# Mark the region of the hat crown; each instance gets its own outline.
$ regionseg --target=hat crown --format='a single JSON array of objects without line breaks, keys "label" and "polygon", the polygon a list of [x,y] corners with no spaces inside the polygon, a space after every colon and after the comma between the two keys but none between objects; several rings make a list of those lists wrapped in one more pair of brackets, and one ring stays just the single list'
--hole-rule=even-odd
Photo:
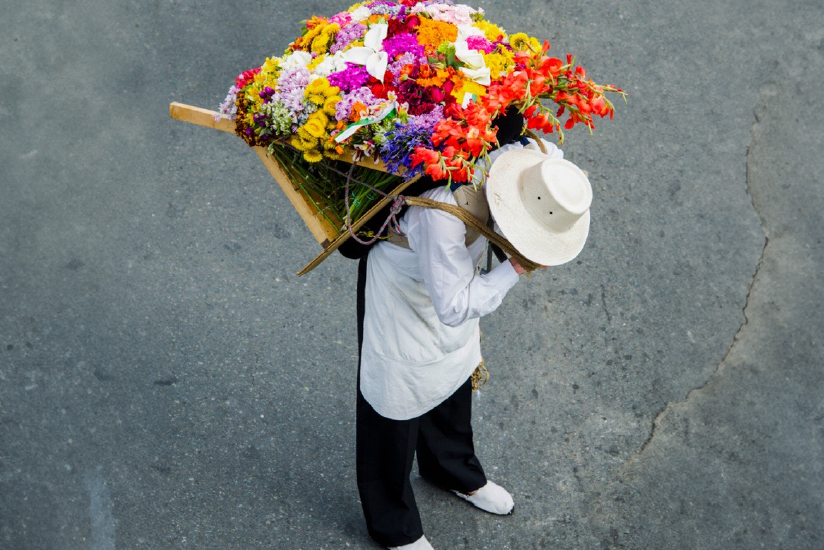
[{"label": "hat crown", "polygon": [[520,189],[522,198],[527,211],[533,219],[551,231],[562,232],[573,226],[588,210],[592,201],[592,188],[586,176],[577,166],[563,159],[547,159],[523,171]]}]

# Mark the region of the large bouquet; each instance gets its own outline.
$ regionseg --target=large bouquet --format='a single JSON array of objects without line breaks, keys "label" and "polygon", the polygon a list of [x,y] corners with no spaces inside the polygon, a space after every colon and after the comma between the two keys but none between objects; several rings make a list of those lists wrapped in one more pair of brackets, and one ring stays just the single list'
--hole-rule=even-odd
[{"label": "large bouquet", "polygon": [[[523,114],[527,128],[556,133],[563,142],[563,130],[581,124],[594,129],[593,118],[613,115],[613,104],[604,96],[608,91],[624,95],[620,88],[595,84],[569,55],[565,61],[548,55],[549,45],[523,33],[509,34],[500,27],[485,20],[483,10],[445,0],[379,0],[354,4],[346,11],[329,18],[315,16],[305,22],[302,35],[289,45],[283,56],[268,58],[262,66],[239,74],[219,112],[236,121],[236,132],[250,144],[264,146],[302,179],[327,187],[315,191],[332,198],[343,179],[333,160],[368,157],[383,160],[390,178],[360,173],[360,179],[372,177],[370,186],[379,188],[394,182],[425,173],[436,179],[464,182],[482,179],[487,152],[497,144],[494,118],[514,109]],[[554,107],[545,105],[542,100],[554,102]],[[321,164],[330,168],[319,174]]]}]

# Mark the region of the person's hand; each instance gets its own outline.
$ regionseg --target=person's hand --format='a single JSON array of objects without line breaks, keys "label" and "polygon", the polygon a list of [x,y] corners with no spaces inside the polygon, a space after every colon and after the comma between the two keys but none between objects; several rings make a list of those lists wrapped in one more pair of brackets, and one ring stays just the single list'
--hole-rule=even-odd
[{"label": "person's hand", "polygon": [[519,263],[515,258],[511,257],[510,256],[509,261],[515,270],[518,275],[524,274],[525,270]]}]

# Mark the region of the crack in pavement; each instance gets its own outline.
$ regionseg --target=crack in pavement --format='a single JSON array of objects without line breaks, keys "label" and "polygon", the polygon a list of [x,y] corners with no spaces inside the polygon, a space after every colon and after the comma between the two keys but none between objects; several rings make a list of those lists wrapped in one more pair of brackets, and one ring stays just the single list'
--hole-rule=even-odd
[{"label": "crack in pavement", "polygon": [[[764,235],[764,242],[759,260],[757,264],[750,283],[742,312],[744,319],[733,337],[732,341],[720,362],[713,372],[702,385],[691,389],[682,401],[670,401],[656,412],[649,434],[632,460],[636,459],[643,455],[655,437],[661,421],[668,412],[674,407],[689,402],[696,393],[704,390],[721,371],[731,353],[740,339],[749,322],[747,311],[750,305],[752,295],[758,279],[759,273],[765,259],[770,241],[765,216],[757,204],[752,190],[749,166],[752,142],[747,149],[745,167],[746,189],[750,197],[753,208],[759,217],[761,229]],[[758,107],[764,96],[763,90],[759,97],[758,103],[754,109],[754,114],[756,121],[753,125],[753,142],[756,138],[754,130],[760,121],[758,114]]]}]

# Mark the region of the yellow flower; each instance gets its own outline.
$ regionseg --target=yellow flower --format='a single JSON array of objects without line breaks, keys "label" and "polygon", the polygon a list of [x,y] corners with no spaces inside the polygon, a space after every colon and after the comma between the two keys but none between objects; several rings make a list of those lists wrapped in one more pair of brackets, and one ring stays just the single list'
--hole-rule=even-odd
[{"label": "yellow flower", "polygon": [[337,87],[330,86],[329,81],[325,78],[317,78],[306,87],[304,94],[309,101],[319,106],[323,105],[328,97],[337,95],[341,90]]},{"label": "yellow flower", "polygon": [[[326,134],[326,126],[329,119],[321,112],[317,112],[311,116],[307,122],[300,128],[302,129],[314,138],[323,138]],[[315,116],[320,115],[322,116]]]},{"label": "yellow flower", "polygon": [[500,53],[486,54],[482,54],[486,65],[490,70],[490,75],[493,80],[498,79],[503,74],[507,74],[512,66],[512,53],[507,50],[505,51],[510,55]]},{"label": "yellow flower", "polygon": [[450,93],[456,98],[459,103],[463,102],[465,94],[473,94],[478,97],[486,95],[487,91],[486,87],[471,80],[464,80]]},{"label": "yellow flower", "polygon": [[305,97],[316,94],[322,94],[324,90],[330,87],[329,81],[325,78],[321,77],[314,80],[306,87],[305,92]]},{"label": "yellow flower", "polygon": [[302,140],[309,140],[313,139],[306,129],[305,126],[302,126],[297,129],[296,135]]},{"label": "yellow flower", "polygon": [[312,163],[320,162],[323,157],[322,153],[314,149],[304,151],[303,156],[306,161]]},{"label": "yellow flower", "polygon": [[279,71],[280,63],[280,59],[272,57],[268,57],[264,63],[262,68],[263,72],[267,73],[270,75],[276,75]]},{"label": "yellow flower", "polygon": [[321,17],[313,16],[307,23],[307,32],[301,37],[294,42],[302,49],[307,49],[308,46],[312,44],[313,40],[322,32],[327,23],[327,19]]},{"label": "yellow flower", "polygon": [[323,104],[322,111],[330,117],[336,115],[336,107],[337,103],[341,101],[342,97],[338,95],[334,95],[326,98]]},{"label": "yellow flower", "polygon": [[311,51],[316,53],[323,54],[327,52],[329,44],[329,37],[325,34],[321,33],[320,35],[316,36],[313,40],[311,44]]},{"label": "yellow flower", "polygon": [[310,137],[310,139],[304,139],[298,136],[297,142],[292,144],[295,148],[301,151],[307,151],[312,150],[317,148],[319,144],[319,140]]},{"label": "yellow flower", "polygon": [[495,42],[500,40],[506,38],[507,34],[503,29],[494,24],[484,20],[482,20],[475,23],[474,26],[484,32],[485,37],[491,42]]},{"label": "yellow flower", "polygon": [[540,42],[534,37],[530,37],[524,33],[517,33],[509,36],[510,46],[516,51],[524,51],[531,50],[534,52],[539,51],[541,48]]}]

